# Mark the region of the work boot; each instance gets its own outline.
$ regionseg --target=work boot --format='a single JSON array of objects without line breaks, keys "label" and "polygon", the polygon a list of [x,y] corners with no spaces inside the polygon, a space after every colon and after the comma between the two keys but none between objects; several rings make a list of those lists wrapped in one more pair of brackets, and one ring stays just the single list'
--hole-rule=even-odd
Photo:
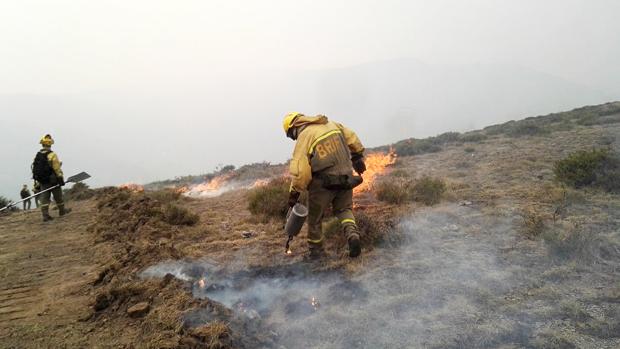
[{"label": "work boot", "polygon": [[351,233],[348,238],[349,256],[353,258],[358,257],[361,253],[361,244],[359,234],[355,233]]},{"label": "work boot", "polygon": [[71,212],[72,210],[69,208],[65,208],[64,205],[58,205],[59,211],[59,216],[63,216]]},{"label": "work boot", "polygon": [[354,258],[360,255],[361,251],[361,246],[360,237],[356,225],[352,224],[348,224],[344,226],[344,232],[348,242],[349,252],[349,256]]},{"label": "work boot", "polygon": [[49,214],[49,213],[48,209],[44,208],[42,208],[43,223],[44,222],[45,222],[53,220],[53,219]]}]

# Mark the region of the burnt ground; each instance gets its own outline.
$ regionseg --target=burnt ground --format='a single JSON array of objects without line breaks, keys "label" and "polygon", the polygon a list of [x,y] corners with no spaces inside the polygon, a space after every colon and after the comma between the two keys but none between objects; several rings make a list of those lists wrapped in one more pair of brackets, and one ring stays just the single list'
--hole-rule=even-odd
[{"label": "burnt ground", "polygon": [[[72,203],[74,210],[69,216],[44,225],[36,211],[0,217],[0,277],[0,346],[10,348],[48,347],[255,348],[416,348],[615,348],[620,346],[620,198],[595,190],[566,190],[552,181],[551,163],[572,151],[610,144],[618,150],[618,125],[581,127],[548,135],[513,138],[498,136],[473,144],[453,144],[440,152],[399,159],[387,181],[428,174],[445,179],[449,188],[443,203],[429,208],[416,203],[395,206],[377,202],[371,194],[357,200],[360,220],[366,222],[363,257],[355,260],[348,259],[343,238],[335,234],[329,238],[328,257],[317,264],[304,261],[302,239],[295,239],[292,257],[283,254],[282,222],[257,219],[247,211],[246,191],[242,190],[207,199],[179,199],[110,189],[100,193],[96,199]],[[161,220],[162,209],[171,202],[197,213],[201,219],[195,226],[173,225]],[[526,222],[531,215],[539,216],[542,226],[534,233]]]}]

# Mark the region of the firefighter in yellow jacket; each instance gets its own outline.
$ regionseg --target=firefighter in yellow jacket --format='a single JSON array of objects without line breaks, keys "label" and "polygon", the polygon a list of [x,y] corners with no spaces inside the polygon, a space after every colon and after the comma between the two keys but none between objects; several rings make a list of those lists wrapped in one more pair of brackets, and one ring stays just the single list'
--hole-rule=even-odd
[{"label": "firefighter in yellow jacket", "polygon": [[[32,165],[33,179],[40,184],[40,191],[45,191],[40,196],[41,210],[44,221],[53,220],[49,213],[49,208],[51,196],[53,196],[59,211],[59,215],[62,216],[70,212],[70,209],[66,208],[63,198],[62,188],[65,184],[64,177],[61,167],[61,163],[56,153],[51,150],[51,146],[55,143],[53,139],[49,134],[40,139],[40,143],[43,147],[36,155]],[[54,189],[46,191],[46,190],[55,187]]]},{"label": "firefighter in yellow jacket", "polygon": [[329,120],[325,115],[307,116],[300,113],[294,112],[286,115],[283,122],[283,127],[287,137],[297,141],[290,165],[290,173],[292,177],[288,205],[292,208],[297,202],[301,192],[308,190],[308,203],[309,207],[308,224],[308,242],[311,258],[319,257],[324,254],[323,245],[323,234],[321,224],[325,209],[331,205],[334,213],[339,220],[343,231],[347,238],[350,257],[357,257],[361,252],[360,238],[352,210],[352,188],[361,182],[361,177],[353,175],[353,168],[360,176],[366,169],[363,157],[364,148],[357,136],[354,132],[340,124]]}]

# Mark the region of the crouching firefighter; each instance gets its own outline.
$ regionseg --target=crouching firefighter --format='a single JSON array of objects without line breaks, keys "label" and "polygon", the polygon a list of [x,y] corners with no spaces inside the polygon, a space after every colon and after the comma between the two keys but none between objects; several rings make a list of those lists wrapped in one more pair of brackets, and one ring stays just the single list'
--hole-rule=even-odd
[{"label": "crouching firefighter", "polygon": [[[51,150],[51,147],[55,142],[49,134],[40,139],[40,143],[43,147],[35,156],[32,166],[33,179],[40,185],[40,191],[46,191],[40,194],[40,205],[43,218],[43,221],[48,221],[53,219],[49,214],[50,199],[52,195],[59,211],[59,215],[62,216],[70,212],[70,209],[66,208],[63,199],[62,186],[65,185],[63,173],[61,167],[61,163],[56,153]],[[52,187],[56,188],[45,192]]]},{"label": "crouching firefighter", "polygon": [[354,258],[360,255],[361,249],[360,237],[352,210],[352,188],[362,183],[361,176],[353,176],[352,167],[361,175],[366,169],[363,158],[364,147],[354,132],[340,124],[329,120],[326,116],[320,115],[312,117],[295,112],[286,115],[283,122],[283,127],[287,137],[297,141],[290,165],[291,183],[288,204],[290,208],[297,203],[301,192],[308,190],[308,242],[311,258],[317,258],[324,255],[323,243],[322,220],[325,209],[331,205],[333,212],[339,220],[343,231],[348,241],[349,255]]}]

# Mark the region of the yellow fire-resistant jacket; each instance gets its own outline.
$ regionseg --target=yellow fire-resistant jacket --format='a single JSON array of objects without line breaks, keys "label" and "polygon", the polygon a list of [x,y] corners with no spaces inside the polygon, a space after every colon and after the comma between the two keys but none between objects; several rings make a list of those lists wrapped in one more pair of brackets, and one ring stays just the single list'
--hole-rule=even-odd
[{"label": "yellow fire-resistant jacket", "polygon": [[329,121],[326,116],[321,115],[312,117],[302,115],[297,117],[291,127],[299,127],[299,132],[289,169],[292,177],[291,190],[301,192],[306,190],[312,178],[313,173],[324,173],[337,175],[352,174],[351,153],[363,154],[364,148],[356,134],[351,130],[338,123]]},{"label": "yellow fire-resistant jacket", "polygon": [[40,151],[41,152],[48,152],[47,156],[48,162],[52,168],[57,178],[58,177],[64,177],[61,167],[61,163],[58,157],[55,152],[52,151],[51,148],[47,147],[43,147]]}]

